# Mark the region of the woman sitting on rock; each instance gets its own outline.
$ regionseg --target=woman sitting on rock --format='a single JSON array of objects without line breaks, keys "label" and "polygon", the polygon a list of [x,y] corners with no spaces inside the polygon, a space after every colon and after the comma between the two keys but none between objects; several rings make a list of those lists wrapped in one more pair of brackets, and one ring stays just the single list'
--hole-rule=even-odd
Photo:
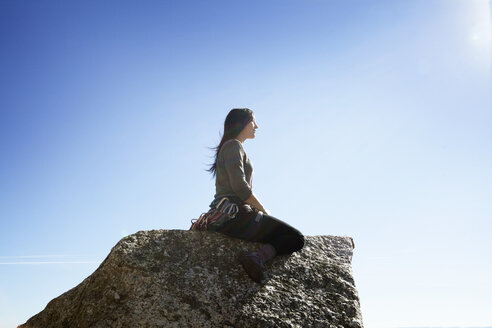
[{"label": "woman sitting on rock", "polygon": [[253,166],[243,147],[245,139],[254,139],[258,127],[252,110],[245,108],[237,108],[231,110],[225,119],[223,136],[219,144],[215,149],[215,161],[208,171],[216,177],[216,193],[213,201],[210,205],[211,209],[217,208],[225,203],[229,204],[228,211],[232,214],[233,218],[227,220],[213,230],[232,237],[255,242],[266,243],[254,253],[241,253],[239,257],[240,262],[250,277],[257,282],[261,282],[264,278],[264,263],[278,255],[290,253],[300,250],[304,245],[304,236],[296,229],[284,222],[270,215],[252,191]]}]

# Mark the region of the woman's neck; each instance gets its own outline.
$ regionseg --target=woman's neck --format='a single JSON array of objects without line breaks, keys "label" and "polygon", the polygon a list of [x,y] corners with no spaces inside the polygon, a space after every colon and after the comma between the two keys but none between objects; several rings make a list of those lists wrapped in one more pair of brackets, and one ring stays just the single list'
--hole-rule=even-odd
[{"label": "woman's neck", "polygon": [[246,139],[247,138],[243,138],[239,136],[234,139],[238,140],[241,144],[244,144],[244,142]]}]

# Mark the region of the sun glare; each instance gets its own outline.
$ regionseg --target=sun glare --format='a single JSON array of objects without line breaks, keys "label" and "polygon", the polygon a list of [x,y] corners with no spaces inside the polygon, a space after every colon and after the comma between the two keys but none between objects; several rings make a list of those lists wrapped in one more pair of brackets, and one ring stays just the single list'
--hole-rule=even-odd
[{"label": "sun glare", "polygon": [[476,0],[470,2],[472,5],[470,9],[470,17],[468,18],[468,22],[474,22],[470,26],[470,30],[468,31],[469,39],[474,56],[477,59],[484,60],[490,64],[492,53],[492,34],[491,13],[492,0]]},{"label": "sun glare", "polygon": [[491,40],[491,33],[490,28],[491,30],[490,17],[487,17],[487,16],[478,23],[474,25],[471,29],[470,35],[470,39],[474,45],[479,46],[486,46],[490,44]]}]

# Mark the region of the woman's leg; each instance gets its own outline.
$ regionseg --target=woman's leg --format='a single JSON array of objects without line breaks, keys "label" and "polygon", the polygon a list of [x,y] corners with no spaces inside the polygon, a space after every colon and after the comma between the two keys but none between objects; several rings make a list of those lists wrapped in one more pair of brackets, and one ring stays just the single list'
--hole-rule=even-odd
[{"label": "woman's leg", "polygon": [[259,221],[259,227],[254,238],[258,241],[270,244],[276,249],[278,255],[291,253],[299,250],[303,247],[305,242],[304,237],[301,232],[284,222],[270,215],[264,215]]},{"label": "woman's leg", "polygon": [[255,252],[240,254],[239,259],[245,270],[252,279],[257,282],[261,282],[264,278],[263,268],[265,263],[274,257],[278,254],[285,254],[300,250],[304,245],[304,236],[296,229],[284,222],[270,215],[258,215],[258,211],[246,211],[240,207],[240,211],[236,216],[236,218],[230,221],[217,231],[229,236],[246,240],[265,243],[262,247]]},{"label": "woman's leg", "polygon": [[300,250],[304,245],[304,236],[296,229],[284,222],[272,216],[264,214],[259,216],[257,210],[247,210],[245,206],[240,206],[239,211],[235,218],[226,223],[221,229],[216,231],[232,237],[250,241],[266,243],[271,244],[276,250],[277,254],[285,254]]}]

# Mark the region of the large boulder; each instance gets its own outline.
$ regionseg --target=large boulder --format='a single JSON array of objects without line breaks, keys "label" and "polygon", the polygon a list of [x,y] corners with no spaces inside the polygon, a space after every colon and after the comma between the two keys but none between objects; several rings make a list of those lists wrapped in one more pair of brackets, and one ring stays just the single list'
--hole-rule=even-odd
[{"label": "large boulder", "polygon": [[45,309],[19,327],[28,328],[65,327],[69,328],[84,327],[233,327],[241,328],[258,327],[363,327],[358,296],[351,270],[353,243],[351,237],[323,236],[309,236],[303,249],[293,254],[278,256],[266,264],[266,281],[262,284],[254,283],[245,272],[237,260],[237,254],[242,250],[254,251],[260,244],[243,241],[212,232],[173,230],[153,230],[139,232],[124,238],[116,244],[97,270],[77,286],[49,302]]}]

